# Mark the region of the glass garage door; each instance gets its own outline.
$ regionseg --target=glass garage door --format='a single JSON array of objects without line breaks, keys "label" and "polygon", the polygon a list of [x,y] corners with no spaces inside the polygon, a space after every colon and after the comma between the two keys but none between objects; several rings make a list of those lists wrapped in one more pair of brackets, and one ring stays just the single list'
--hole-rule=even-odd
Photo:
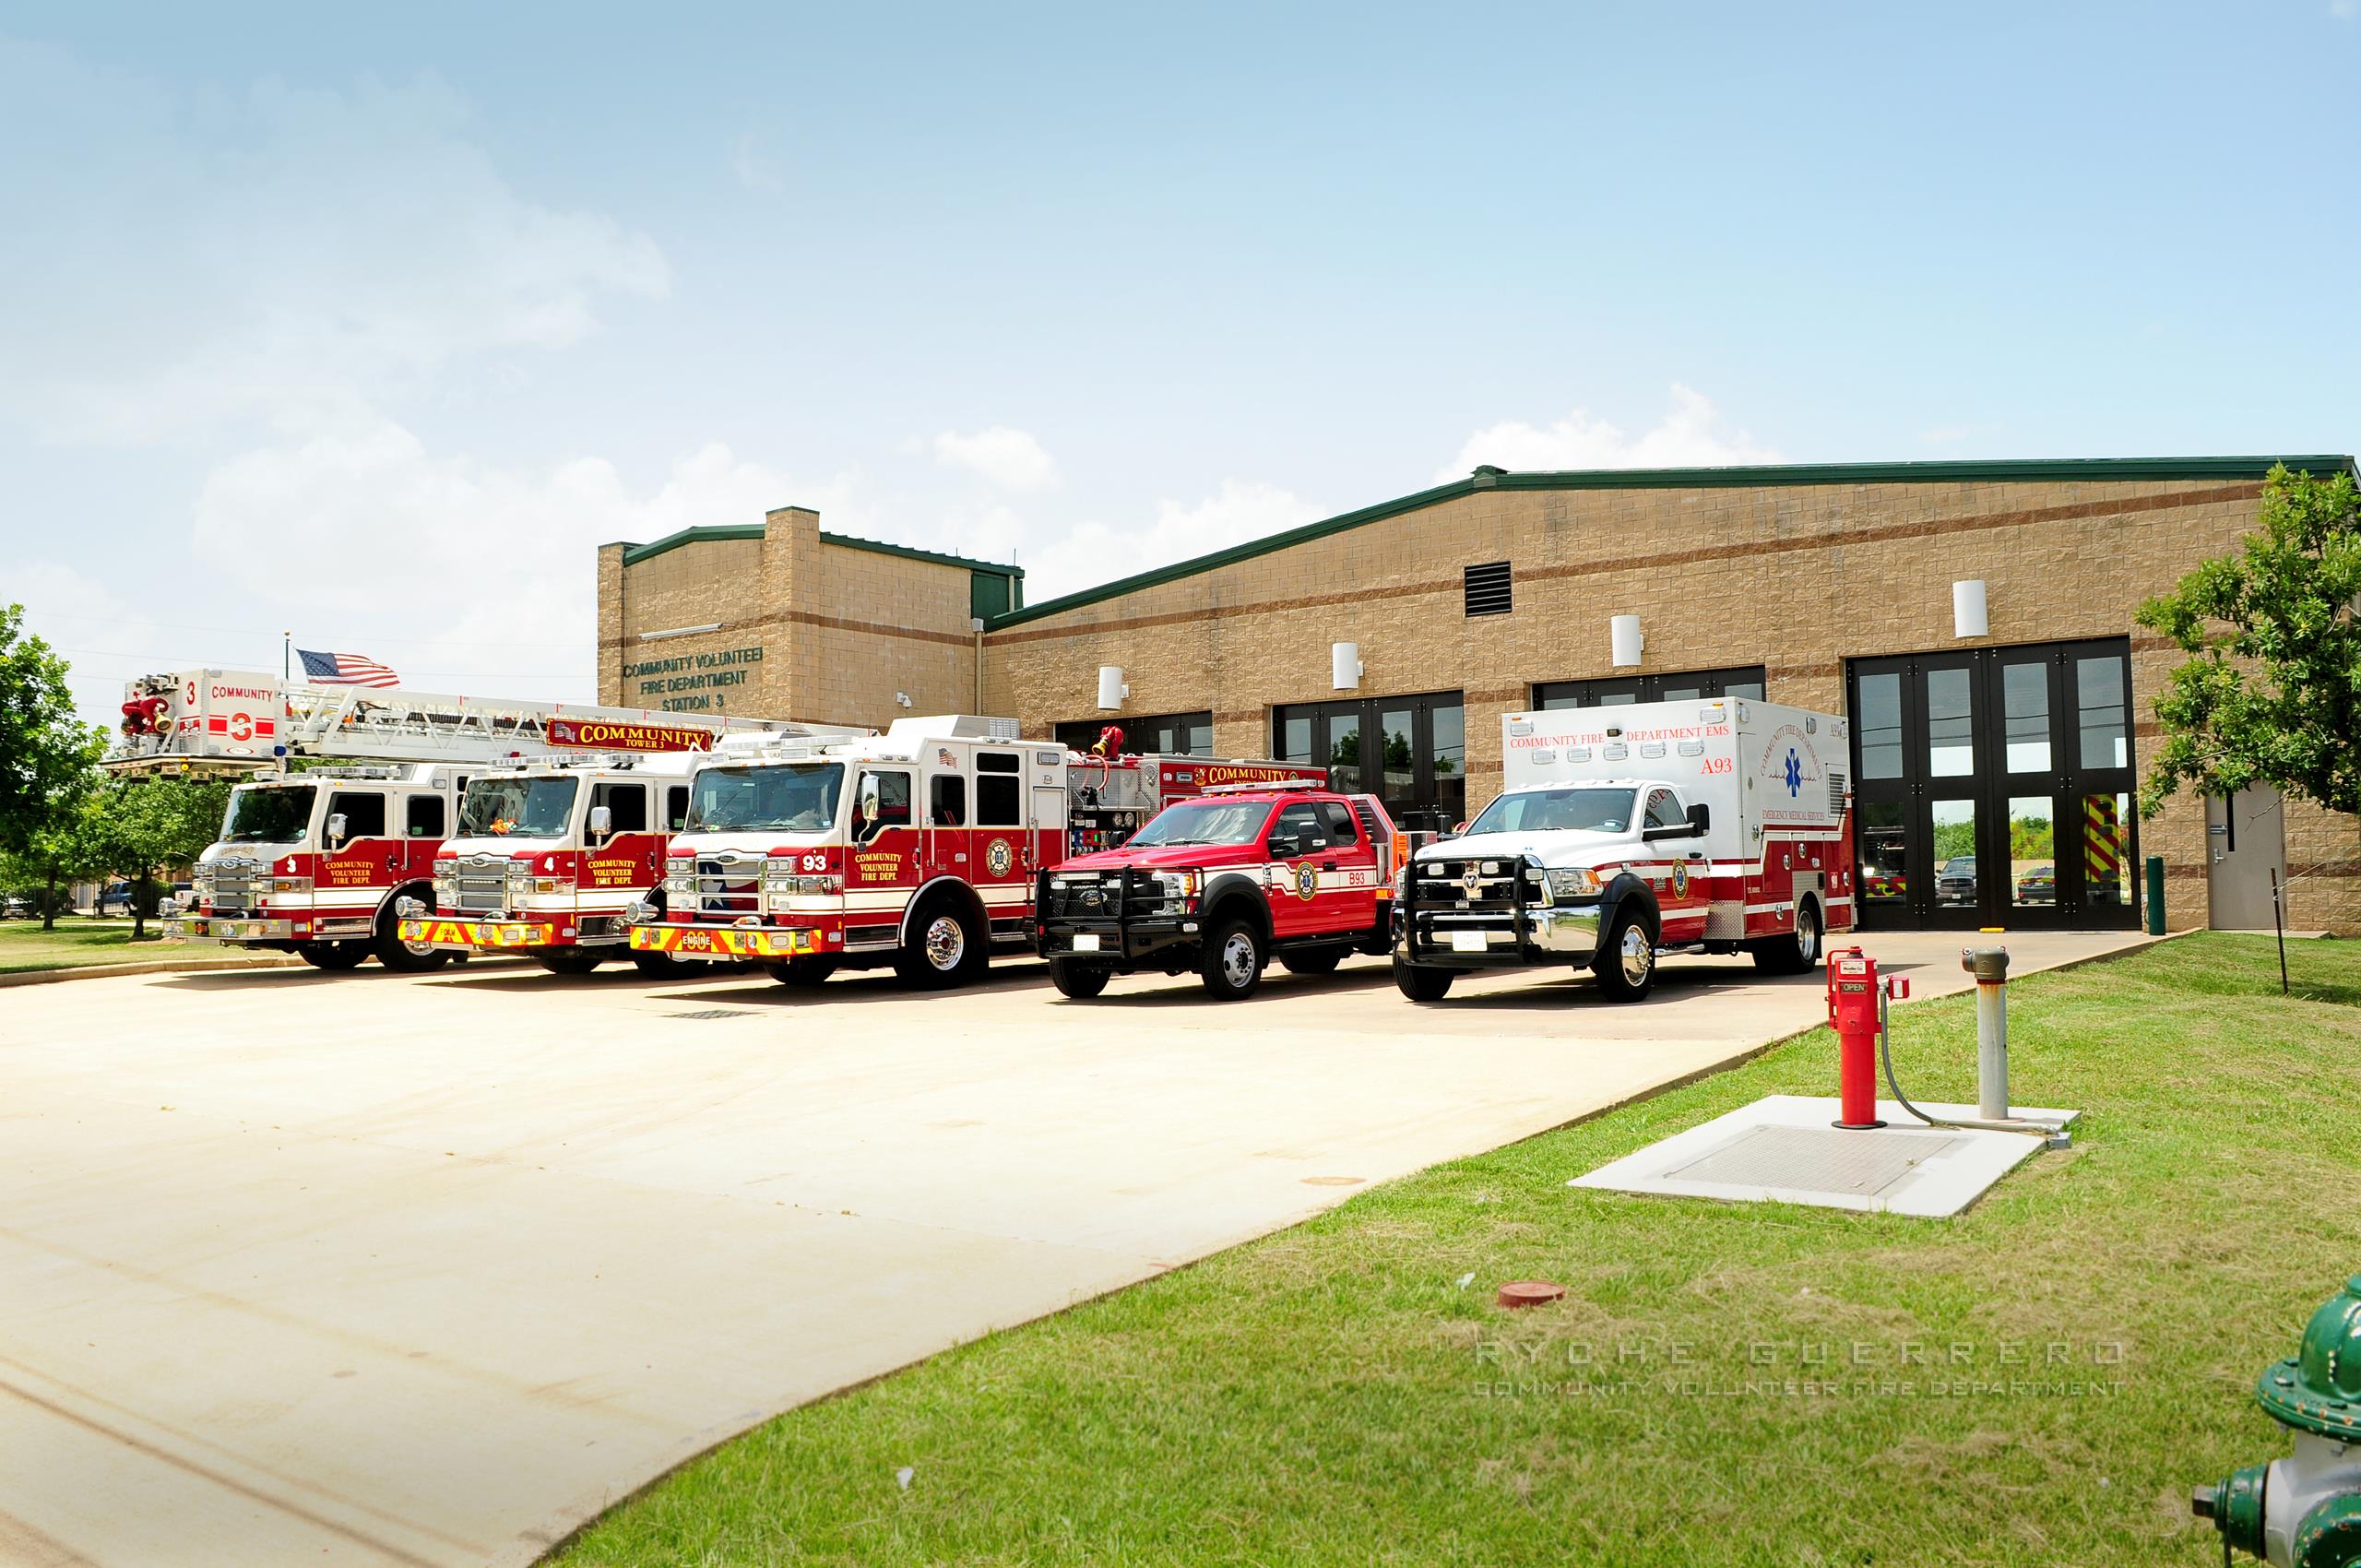
[{"label": "glass garage door", "polygon": [[1860,911],[1864,927],[2121,927],[2135,924],[2136,827],[2128,642],[2121,638],[1850,661],[1846,693],[1854,733]]}]

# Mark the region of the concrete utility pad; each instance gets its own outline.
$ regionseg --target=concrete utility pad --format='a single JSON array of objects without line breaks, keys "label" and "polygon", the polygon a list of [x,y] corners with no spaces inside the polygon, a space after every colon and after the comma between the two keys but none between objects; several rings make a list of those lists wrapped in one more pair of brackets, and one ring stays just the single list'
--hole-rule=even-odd
[{"label": "concrete utility pad", "polygon": [[[1882,1129],[1837,1129],[1837,1099],[1774,1095],[1569,1181],[1567,1185],[1644,1194],[1693,1196],[1738,1201],[1768,1201],[1935,1218],[1959,1213],[2043,1145],[2041,1137],[1991,1130],[1939,1128],[1919,1122],[1895,1102],[1880,1100],[1877,1116],[1890,1124]],[[1977,1117],[1974,1105],[1928,1102],[1920,1108],[1940,1119]],[[2012,1116],[2070,1123],[2078,1112],[2011,1107]]]},{"label": "concrete utility pad", "polygon": [[[1765,979],[1744,961],[1674,958],[1646,1003],[1617,1007],[1563,969],[1482,978],[1429,1007],[1402,1000],[1383,962],[1354,960],[1328,978],[1277,974],[1247,1004],[1211,1004],[1193,979],[1124,978],[1089,1004],[1059,999],[1038,963],[1009,964],[969,991],[912,993],[888,975],[843,976],[811,992],[722,976],[657,984],[615,968],[575,980],[516,968],[412,977],[290,971],[99,980],[10,992],[0,1016],[0,1561],[178,1568],[185,1564],[518,1564],[664,1469],[782,1409],[1309,1217],[1370,1183],[1531,1134],[1734,1060],[1824,1016],[1821,978]],[[1914,973],[1922,995],[1965,988],[1956,934],[1873,938],[1880,965]],[[2012,936],[2018,973],[2138,944],[2132,934]]]}]

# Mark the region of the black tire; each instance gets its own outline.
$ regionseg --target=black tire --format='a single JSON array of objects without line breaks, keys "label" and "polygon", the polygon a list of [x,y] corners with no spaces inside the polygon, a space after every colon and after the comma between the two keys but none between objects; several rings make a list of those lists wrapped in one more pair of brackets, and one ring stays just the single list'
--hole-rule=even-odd
[{"label": "black tire", "polygon": [[395,972],[414,973],[429,971],[445,967],[451,956],[448,952],[404,943],[398,935],[399,919],[390,899],[378,917],[373,949],[382,967]]},{"label": "black tire", "polygon": [[631,962],[642,977],[657,980],[674,980],[685,979],[690,975],[690,965],[670,954],[651,950],[635,950],[630,953]]},{"label": "black tire", "polygon": [[294,951],[308,964],[320,970],[334,972],[350,970],[357,967],[370,956],[370,944],[360,941],[298,944]]},{"label": "black tire", "polygon": [[1448,993],[1456,976],[1453,970],[1408,964],[1397,956],[1393,962],[1393,972],[1397,988],[1405,997],[1417,1002],[1434,1002],[1442,1000]]},{"label": "black tire", "polygon": [[1641,1001],[1652,991],[1656,972],[1655,933],[1643,915],[1626,905],[1613,917],[1592,966],[1602,995],[1614,1002],[1626,1003]]},{"label": "black tire", "polygon": [[948,989],[980,978],[988,961],[981,932],[973,914],[954,898],[938,897],[920,908],[912,918],[910,938],[895,960],[896,970],[906,982],[929,989]]},{"label": "black tire", "polygon": [[1822,929],[1817,902],[1807,897],[1797,908],[1795,931],[1789,934],[1762,939],[1749,944],[1758,968],[1769,973],[1788,975],[1810,972],[1818,968],[1823,956]]},{"label": "black tire", "polygon": [[1255,923],[1242,916],[1232,916],[1218,921],[1205,941],[1199,973],[1208,994],[1220,1001],[1240,1001],[1252,996],[1258,987],[1265,964],[1264,947]]},{"label": "black tire", "polygon": [[600,949],[576,946],[526,949],[530,959],[551,973],[564,976],[583,976],[593,972],[606,956]]},{"label": "black tire", "polygon": [[788,959],[766,966],[773,978],[781,984],[802,989],[815,988],[824,983],[838,968],[838,960],[831,956]]},{"label": "black tire", "polygon": [[1278,960],[1291,974],[1305,976],[1331,975],[1337,968],[1348,949],[1342,946],[1319,946],[1280,950]]},{"label": "black tire", "polygon": [[1095,998],[1104,992],[1113,971],[1107,966],[1078,963],[1068,958],[1050,958],[1049,967],[1053,985],[1065,997],[1081,1000]]}]

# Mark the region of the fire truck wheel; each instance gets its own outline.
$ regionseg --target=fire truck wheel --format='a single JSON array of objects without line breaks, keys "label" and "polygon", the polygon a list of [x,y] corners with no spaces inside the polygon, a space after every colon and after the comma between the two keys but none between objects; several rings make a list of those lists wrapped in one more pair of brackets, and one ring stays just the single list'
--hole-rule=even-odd
[{"label": "fire truck wheel", "polygon": [[799,988],[809,988],[822,985],[837,968],[837,959],[824,957],[793,958],[767,966],[771,974],[779,983]]},{"label": "fire truck wheel", "polygon": [[1645,997],[1653,987],[1656,968],[1654,935],[1641,914],[1628,908],[1619,910],[1593,964],[1601,993],[1613,1002],[1636,1002]]},{"label": "fire truck wheel", "polygon": [[327,971],[340,971],[354,968],[369,956],[369,944],[358,942],[310,943],[298,944],[296,952],[308,965]]},{"label": "fire truck wheel", "polygon": [[920,909],[911,925],[911,938],[895,962],[897,972],[906,981],[931,988],[948,988],[979,978],[987,960],[973,918],[952,898],[938,897]]},{"label": "fire truck wheel", "polygon": [[1393,965],[1393,973],[1398,989],[1404,996],[1417,1002],[1433,1002],[1442,1000],[1448,993],[1455,978],[1455,971],[1407,964],[1396,956]]},{"label": "fire truck wheel", "polygon": [[1280,963],[1292,974],[1306,976],[1326,975],[1334,972],[1347,950],[1339,946],[1322,946],[1282,950],[1278,956]]},{"label": "fire truck wheel", "polygon": [[588,975],[598,968],[605,956],[599,948],[569,947],[544,947],[527,950],[527,956],[541,968],[554,974],[568,976]]},{"label": "fire truck wheel", "polygon": [[1264,965],[1264,950],[1255,926],[1244,917],[1233,916],[1216,924],[1204,949],[1201,974],[1206,992],[1217,1000],[1232,1001],[1247,999],[1257,989]]},{"label": "fire truck wheel", "polygon": [[373,948],[382,967],[395,972],[422,972],[441,968],[448,961],[450,955],[422,944],[405,943],[398,935],[398,920],[390,902],[379,916]]},{"label": "fire truck wheel", "polygon": [[1062,958],[1051,958],[1049,965],[1053,985],[1064,996],[1075,999],[1090,999],[1102,994],[1111,977],[1111,969],[1103,965],[1086,965]]},{"label": "fire truck wheel", "polygon": [[1797,908],[1795,932],[1759,940],[1750,945],[1758,968],[1769,973],[1792,974],[1809,972],[1818,968],[1821,956],[1821,930],[1818,905],[1808,897]]}]

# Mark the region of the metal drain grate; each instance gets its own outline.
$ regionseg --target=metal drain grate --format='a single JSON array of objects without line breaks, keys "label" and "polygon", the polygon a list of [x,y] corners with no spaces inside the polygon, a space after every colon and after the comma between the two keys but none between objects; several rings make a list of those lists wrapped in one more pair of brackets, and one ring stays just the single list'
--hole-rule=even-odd
[{"label": "metal drain grate", "polygon": [[669,1014],[668,1018],[688,1020],[709,1020],[758,1016],[753,1011],[724,1008],[714,1008]]}]

